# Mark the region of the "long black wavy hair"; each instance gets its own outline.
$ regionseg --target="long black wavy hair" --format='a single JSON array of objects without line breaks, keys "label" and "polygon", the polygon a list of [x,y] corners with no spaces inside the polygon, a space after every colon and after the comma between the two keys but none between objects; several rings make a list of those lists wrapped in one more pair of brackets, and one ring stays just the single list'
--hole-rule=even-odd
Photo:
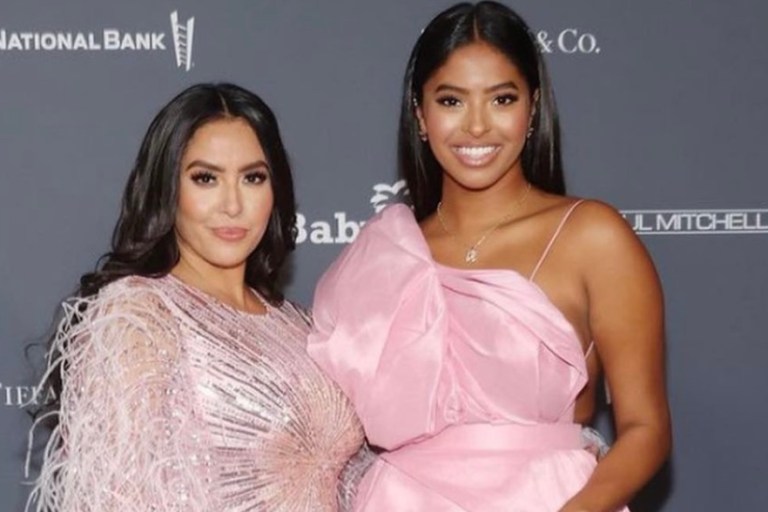
[{"label": "long black wavy hair", "polygon": [[[105,286],[123,277],[134,275],[158,278],[169,273],[179,260],[179,251],[174,228],[178,199],[181,160],[188,143],[196,131],[207,123],[220,119],[237,118],[245,120],[253,129],[263,149],[269,166],[274,205],[263,238],[246,260],[245,283],[258,291],[266,300],[275,305],[282,303],[283,296],[277,284],[279,272],[288,254],[295,248],[296,230],[296,210],[292,177],[288,159],[273,112],[257,95],[241,87],[226,83],[202,83],[185,89],[160,110],[151,123],[144,137],[123,195],[120,214],[112,235],[111,250],[100,258],[96,270],[82,275],[75,296],[84,298],[95,295]],[[58,408],[62,386],[61,367],[52,370],[44,386],[52,391],[55,399],[32,412],[33,418]],[[57,424],[57,418],[53,417],[45,423],[51,428]]]},{"label": "long black wavy hair", "polygon": [[167,274],[179,262],[179,250],[174,229],[178,199],[179,175],[182,156],[192,135],[206,123],[223,118],[241,118],[250,124],[263,148],[270,169],[274,203],[265,234],[256,249],[247,257],[245,279],[247,284],[258,291],[271,303],[281,303],[283,296],[276,284],[278,274],[288,254],[295,248],[296,230],[296,211],[291,171],[274,113],[257,95],[239,86],[225,83],[206,83],[191,86],[172,99],[154,118],[145,135],[123,195],[121,211],[112,238],[111,251],[103,256],[97,270],[82,276],[77,295],[85,297],[95,294],[107,284],[127,275],[159,277]]},{"label": "long black wavy hair", "polygon": [[443,171],[427,143],[420,138],[416,107],[421,104],[424,85],[456,49],[475,42],[483,42],[499,50],[519,69],[526,81],[532,94],[538,91],[532,123],[533,133],[526,143],[521,156],[524,177],[533,185],[550,193],[564,195],[565,190],[560,147],[559,123],[555,99],[547,69],[533,33],[523,19],[510,8],[494,1],[482,1],[477,3],[459,3],[438,14],[426,27],[414,46],[405,71],[399,128],[398,147],[400,171],[408,185],[417,220],[421,220],[434,212],[441,197]]}]

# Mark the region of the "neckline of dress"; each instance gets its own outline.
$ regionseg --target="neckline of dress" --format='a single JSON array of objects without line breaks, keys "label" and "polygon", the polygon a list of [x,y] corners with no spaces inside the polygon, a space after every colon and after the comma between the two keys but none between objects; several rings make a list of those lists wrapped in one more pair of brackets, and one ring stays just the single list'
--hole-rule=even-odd
[{"label": "neckline of dress", "polygon": [[275,308],[258,293],[254,288],[247,287],[265,307],[265,313],[257,313],[244,310],[233,306],[225,302],[212,294],[186,282],[170,272],[164,277],[190,294],[203,301],[208,303],[212,303],[223,309],[242,317],[261,319],[272,318]]},{"label": "neckline of dress", "polygon": [[406,220],[417,233],[417,237],[420,243],[429,263],[438,271],[443,271],[460,274],[495,274],[510,275],[527,284],[535,293],[539,294],[550,309],[565,322],[583,354],[584,351],[581,339],[575,326],[555,304],[541,286],[515,269],[494,267],[490,268],[471,268],[455,267],[438,262],[434,257],[423,233],[410,208],[405,205],[399,205],[406,209],[405,216]]},{"label": "neckline of dress", "polygon": [[511,275],[521,282],[525,283],[544,299],[544,301],[564,319],[575,333],[576,331],[574,326],[554,303],[540,285],[525,276],[517,270],[509,268],[469,268],[455,267],[443,264],[434,259],[422,234],[422,239],[425,244],[430,263],[437,269],[441,271],[463,274],[502,274]]},{"label": "neckline of dress", "polygon": [[[533,290],[541,296],[543,300],[550,309],[566,323],[572,335],[577,341],[586,360],[594,347],[594,341],[590,341],[585,352],[581,339],[574,325],[556,305],[549,297],[547,293],[534,281],[524,276],[518,271],[514,269],[500,268],[478,268],[478,269],[454,267],[437,262],[429,252],[430,261],[438,271],[442,271],[460,273],[470,273],[474,272],[479,274],[486,273],[490,273],[509,274],[528,284]],[[422,239],[424,238],[422,233]]]}]

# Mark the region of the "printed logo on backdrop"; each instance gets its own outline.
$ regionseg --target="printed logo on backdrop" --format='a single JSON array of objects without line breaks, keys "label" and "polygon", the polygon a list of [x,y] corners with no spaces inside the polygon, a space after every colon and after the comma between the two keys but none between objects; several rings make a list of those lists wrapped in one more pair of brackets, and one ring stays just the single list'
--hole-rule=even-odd
[{"label": "printed logo on backdrop", "polygon": [[384,183],[380,183],[373,186],[374,195],[370,198],[370,203],[377,214],[390,204],[406,202],[409,194],[405,180],[400,180],[391,185]]},{"label": "printed logo on backdrop", "polygon": [[178,68],[182,67],[188,72],[192,66],[192,47],[194,31],[194,17],[189,18],[183,23],[179,22],[177,11],[173,11],[170,16],[175,55]]},{"label": "printed logo on backdrop", "polygon": [[122,31],[118,29],[106,27],[99,30],[85,32],[61,30],[31,31],[19,31],[0,27],[0,52],[22,52],[53,51],[57,52],[104,51],[122,51],[145,52],[168,51],[172,47],[177,67],[188,71],[193,67],[192,50],[195,18],[180,19],[177,10],[170,13],[170,38],[167,32],[145,31]]},{"label": "printed logo on backdrop", "polygon": [[[768,209],[666,209],[662,210],[621,210],[621,214],[638,235],[695,235],[718,234],[768,234]],[[298,243],[325,244],[345,244],[354,241],[366,220],[350,219],[349,213],[342,211],[335,211],[330,219],[320,219],[310,220],[302,213],[297,214]],[[392,184],[378,183],[372,186],[372,195],[369,202],[373,210],[371,214],[378,213],[390,204],[408,202],[409,194],[405,180],[399,180]]]},{"label": "printed logo on backdrop", "polygon": [[56,393],[50,388],[42,388],[38,386],[28,385],[5,385],[0,382],[0,406],[20,408],[49,404],[56,400]]},{"label": "printed logo on backdrop", "polygon": [[[332,219],[321,219],[309,220],[303,213],[297,213],[297,244],[308,242],[312,244],[345,244],[354,241],[366,220],[354,220],[349,218],[349,213],[342,211],[337,211],[332,214]],[[372,186],[372,195],[369,202],[373,210],[372,215],[381,211],[388,205],[407,201],[409,194],[405,180],[399,180],[392,184],[384,183],[378,183]]]},{"label": "printed logo on backdrop", "polygon": [[601,50],[596,36],[592,33],[575,28],[567,28],[551,34],[548,30],[539,30],[535,35],[541,52],[545,54],[552,54],[557,53],[570,55],[575,54],[599,54]]},{"label": "printed logo on backdrop", "polygon": [[625,210],[620,212],[638,235],[695,235],[718,234],[768,234],[768,209],[680,209],[678,210]]}]

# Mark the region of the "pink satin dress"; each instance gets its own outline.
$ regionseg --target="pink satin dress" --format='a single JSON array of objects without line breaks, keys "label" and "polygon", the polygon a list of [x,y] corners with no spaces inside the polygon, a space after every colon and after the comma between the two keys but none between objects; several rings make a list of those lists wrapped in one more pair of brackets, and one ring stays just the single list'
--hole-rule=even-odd
[{"label": "pink satin dress", "polygon": [[580,425],[573,423],[575,399],[587,382],[585,355],[574,328],[532,280],[511,270],[449,268],[436,263],[409,208],[395,204],[374,217],[326,273],[317,287],[314,308],[314,329],[309,338],[309,355],[342,387],[356,408],[370,443],[384,450],[361,482],[354,510],[369,512],[427,511],[432,512],[556,512],[585,485],[597,463],[594,455],[583,448]]}]

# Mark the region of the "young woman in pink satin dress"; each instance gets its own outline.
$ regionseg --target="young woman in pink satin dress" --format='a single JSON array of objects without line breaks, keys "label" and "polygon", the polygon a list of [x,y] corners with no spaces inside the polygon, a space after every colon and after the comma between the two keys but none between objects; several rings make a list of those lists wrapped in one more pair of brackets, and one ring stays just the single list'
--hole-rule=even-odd
[{"label": "young woman in pink satin dress", "polygon": [[275,279],[295,241],[295,206],[291,173],[274,114],[255,94],[231,84],[199,84],[184,90],[161,110],[149,127],[127,185],[111,251],[98,271],[83,276],[77,295],[65,304],[65,315],[52,345],[49,372],[61,401],[49,417],[57,423],[45,451],[42,471],[32,490],[27,510],[65,512],[233,512],[237,511],[336,512],[341,470],[363,442],[362,429],[347,398],[306,355],[307,315],[283,297]]},{"label": "young woman in pink satin dress", "polygon": [[[663,370],[663,305],[659,281],[647,252],[618,212],[602,202],[566,197],[561,165],[557,113],[549,79],[533,33],[514,12],[495,2],[455,5],[432,20],[414,46],[405,77],[400,130],[400,159],[415,209],[394,205],[373,218],[322,278],[316,293],[309,353],[342,387],[356,407],[369,442],[381,451],[358,489],[356,510],[368,512],[613,512],[621,510],[663,463],[670,448],[670,425]],[[600,462],[584,445],[580,427],[591,420],[595,407],[595,388],[603,371],[613,399],[617,440]]]}]

